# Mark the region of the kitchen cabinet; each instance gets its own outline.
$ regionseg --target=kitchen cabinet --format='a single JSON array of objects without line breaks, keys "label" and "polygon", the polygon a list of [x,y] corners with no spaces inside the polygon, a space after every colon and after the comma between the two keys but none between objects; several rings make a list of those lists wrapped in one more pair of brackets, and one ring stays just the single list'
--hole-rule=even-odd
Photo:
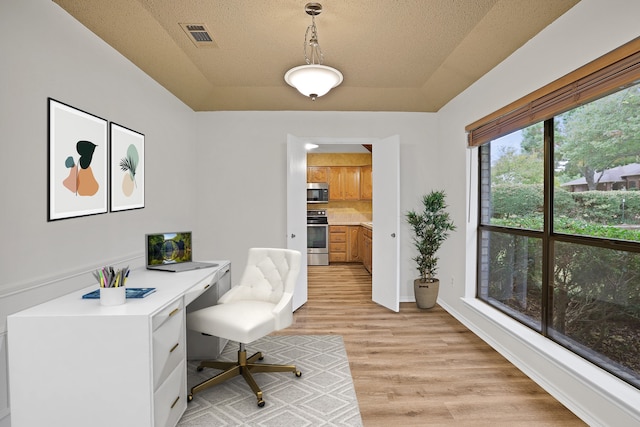
[{"label": "kitchen cabinet", "polygon": [[347,237],[347,226],[335,226],[329,225],[329,262],[346,262],[347,256],[347,247],[346,243]]},{"label": "kitchen cabinet", "polygon": [[363,265],[369,273],[372,273],[372,230],[366,227],[361,227],[361,243],[362,241],[361,250],[361,257]]},{"label": "kitchen cabinet", "polygon": [[341,166],[337,167],[329,167],[329,201],[342,200],[349,200],[351,201],[360,199],[360,166]]},{"label": "kitchen cabinet", "polygon": [[328,167],[320,166],[308,166],[307,169],[307,183],[328,183]]},{"label": "kitchen cabinet", "polygon": [[360,261],[359,246],[359,238],[361,226],[348,226],[348,231],[347,229],[348,236],[347,240],[348,244],[348,253],[347,260],[350,262],[356,262]]},{"label": "kitchen cabinet", "polygon": [[337,225],[333,226],[329,225],[329,262],[360,262],[359,249],[359,232],[360,226],[355,226]]},{"label": "kitchen cabinet", "polygon": [[372,200],[372,166],[368,165],[369,166],[362,166],[360,169],[360,200]]},{"label": "kitchen cabinet", "polygon": [[370,164],[363,166],[307,166],[307,183],[329,183],[329,201],[347,201],[372,200],[372,168]]}]

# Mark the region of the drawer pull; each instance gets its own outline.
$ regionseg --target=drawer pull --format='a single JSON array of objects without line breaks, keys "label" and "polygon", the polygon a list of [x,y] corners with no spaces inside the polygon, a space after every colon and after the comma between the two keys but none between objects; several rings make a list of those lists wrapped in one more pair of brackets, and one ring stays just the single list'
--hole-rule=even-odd
[{"label": "drawer pull", "polygon": [[170,408],[173,409],[178,402],[180,398],[180,396],[178,396],[174,401],[171,406]]},{"label": "drawer pull", "polygon": [[178,312],[179,312],[179,308],[177,308],[175,309],[169,313],[169,317],[173,316],[174,315]]},{"label": "drawer pull", "polygon": [[179,343],[177,343],[170,349],[170,353],[172,353],[179,345]]},{"label": "drawer pull", "polygon": [[208,285],[205,285],[204,289],[206,290],[209,286],[210,288],[210,284],[206,284]]}]

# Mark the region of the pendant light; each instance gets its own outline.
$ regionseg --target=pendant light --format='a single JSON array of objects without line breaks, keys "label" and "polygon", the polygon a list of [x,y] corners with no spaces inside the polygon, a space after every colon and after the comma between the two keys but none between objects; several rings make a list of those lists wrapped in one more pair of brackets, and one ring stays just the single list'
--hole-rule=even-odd
[{"label": "pendant light", "polygon": [[285,81],[291,86],[296,88],[300,93],[311,98],[314,102],[316,98],[324,95],[343,81],[343,75],[338,69],[323,65],[323,55],[318,42],[317,28],[315,22],[315,17],[321,13],[322,9],[322,5],[318,3],[307,3],[305,7],[305,12],[312,17],[312,23],[307,29],[305,34],[304,49],[304,53],[306,65],[297,66],[287,71],[284,77]]}]

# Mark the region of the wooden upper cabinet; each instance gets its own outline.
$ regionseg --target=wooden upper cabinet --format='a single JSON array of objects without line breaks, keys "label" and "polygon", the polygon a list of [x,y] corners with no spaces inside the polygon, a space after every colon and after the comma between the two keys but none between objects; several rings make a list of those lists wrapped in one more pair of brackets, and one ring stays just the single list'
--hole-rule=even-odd
[{"label": "wooden upper cabinet", "polygon": [[360,200],[360,167],[348,167],[329,167],[329,200]]},{"label": "wooden upper cabinet", "polygon": [[329,170],[329,181],[328,179],[329,187],[329,200],[344,200],[343,192],[341,182],[341,168],[337,167],[330,167]]},{"label": "wooden upper cabinet", "polygon": [[307,169],[307,183],[325,183],[329,182],[328,177],[328,168],[323,166],[309,166]]},{"label": "wooden upper cabinet", "polygon": [[344,167],[344,200],[360,200],[360,167]]},{"label": "wooden upper cabinet", "polygon": [[362,166],[360,169],[360,199],[367,200],[372,199],[372,166]]}]

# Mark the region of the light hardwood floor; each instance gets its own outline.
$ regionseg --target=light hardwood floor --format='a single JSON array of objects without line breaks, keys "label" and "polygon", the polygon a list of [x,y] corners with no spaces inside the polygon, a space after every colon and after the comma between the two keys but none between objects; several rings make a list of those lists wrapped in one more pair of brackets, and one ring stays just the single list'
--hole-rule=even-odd
[{"label": "light hardwood floor", "polygon": [[360,264],[340,264],[329,266],[310,266],[308,274],[309,301],[295,313],[293,325],[277,334],[339,334],[343,336],[364,426],[537,426],[585,426],[583,422],[469,330],[438,306],[429,310],[418,310],[414,303],[401,303],[400,312],[395,314],[371,301],[371,277]]}]

